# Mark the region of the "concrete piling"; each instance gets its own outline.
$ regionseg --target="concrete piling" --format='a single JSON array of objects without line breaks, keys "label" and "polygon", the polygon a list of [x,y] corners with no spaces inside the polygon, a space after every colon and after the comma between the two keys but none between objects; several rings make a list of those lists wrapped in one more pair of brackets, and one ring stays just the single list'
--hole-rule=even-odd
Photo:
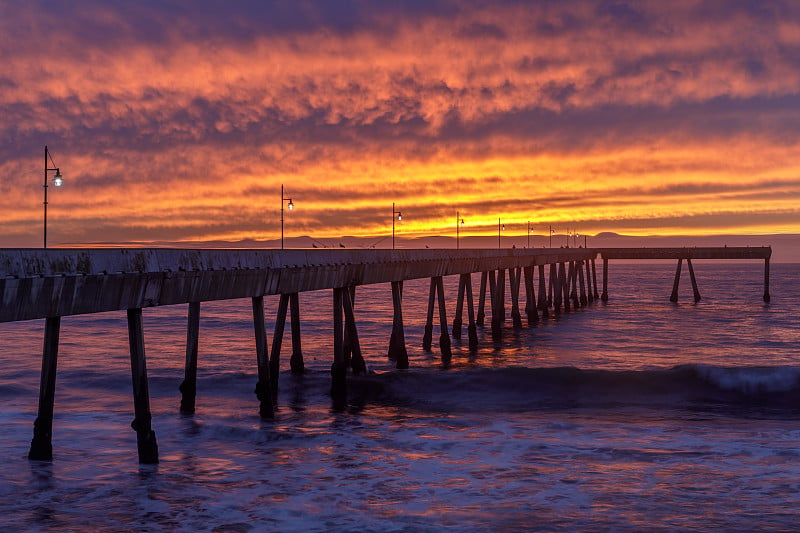
[{"label": "concrete piling", "polygon": [[463,310],[466,287],[466,279],[470,276],[467,274],[463,274],[459,276],[459,281],[455,314],[452,327],[452,337],[456,339],[461,339],[462,321]]},{"label": "concrete piling", "polygon": [[195,412],[197,368],[199,333],[200,302],[190,302],[188,312],[187,336],[185,360],[185,374],[184,379],[178,389],[182,393],[180,408],[180,412],[184,414],[191,414]]},{"label": "concrete piling", "polygon": [[449,335],[446,314],[446,307],[443,280],[441,276],[434,277],[438,296],[438,302],[440,322],[440,347],[442,360],[444,364],[449,364],[452,358],[451,343]]},{"label": "concrete piling", "polygon": [[607,302],[609,298],[608,295],[608,259],[603,256],[603,291],[600,299],[604,302]]},{"label": "concrete piling", "polygon": [[305,370],[301,344],[300,321],[299,296],[298,293],[291,293],[289,302],[291,321],[292,347],[293,349],[290,364],[291,372],[296,375],[303,374]]},{"label": "concrete piling", "polygon": [[436,285],[435,277],[430,280],[428,304],[427,310],[425,327],[424,331],[422,344],[423,350],[427,352],[431,351],[432,344],[433,319],[437,288]]},{"label": "concrete piling", "polygon": [[522,328],[522,324],[521,315],[519,307],[519,297],[521,272],[519,268],[510,268],[508,272],[509,274],[509,281],[511,293],[512,305],[511,313],[513,328]]},{"label": "concrete piling", "polygon": [[271,389],[270,368],[267,347],[266,328],[264,316],[264,305],[263,296],[257,296],[252,298],[253,315],[255,336],[256,355],[258,374],[258,381],[255,387],[255,393],[260,403],[259,413],[262,418],[269,419],[274,417],[274,412]]},{"label": "concrete piling", "polygon": [[467,302],[468,326],[468,336],[469,348],[473,351],[477,349],[478,345],[478,341],[475,316],[473,303],[473,299],[471,277],[469,274],[465,274],[465,290]]},{"label": "concrete piling", "polygon": [[349,344],[349,349],[351,354],[350,361],[350,366],[354,374],[363,374],[367,372],[366,364],[361,351],[359,338],[355,321],[353,299],[355,293],[354,286],[349,289],[345,289],[342,293],[342,303],[345,320],[345,331]]},{"label": "concrete piling", "polygon": [[676,303],[678,300],[678,293],[680,278],[681,268],[683,259],[679,257],[678,261],[674,280],[673,289],[670,299],[671,302]]},{"label": "concrete piling", "polygon": [[29,460],[52,461],[52,427],[54,411],[54,404],[60,325],[60,317],[46,317],[39,397],[38,415],[34,423],[34,433],[28,456]]},{"label": "concrete piling", "polygon": [[400,369],[404,369],[408,368],[409,364],[404,335],[404,328],[402,310],[402,295],[403,281],[391,281],[393,308],[393,325],[389,343],[388,358],[396,362],[396,368]]},{"label": "concrete piling", "polygon": [[156,436],[151,426],[151,414],[149,402],[149,391],[146,367],[142,317],[142,308],[127,310],[132,380],[135,416],[131,426],[136,432],[139,462],[143,464],[155,464],[159,462]]},{"label": "concrete piling", "polygon": [[344,293],[348,288],[333,288],[333,306],[334,352],[333,362],[331,368],[331,394],[337,404],[341,403],[346,397],[347,388],[346,379],[346,375],[347,367],[344,352],[344,336],[343,305]]},{"label": "concrete piling", "polygon": [[701,296],[697,284],[691,260],[687,258],[687,264],[690,275],[693,291],[694,299],[695,303],[701,301]]},{"label": "concrete piling", "polygon": [[479,291],[479,300],[477,316],[476,321],[477,325],[484,326],[485,318],[485,311],[486,295],[488,275],[489,273],[486,271],[482,271],[481,275]]},{"label": "concrete piling", "polygon": [[543,264],[538,265],[539,288],[538,303],[538,307],[542,314],[542,318],[547,318],[549,315],[547,294],[545,275],[545,265]]}]

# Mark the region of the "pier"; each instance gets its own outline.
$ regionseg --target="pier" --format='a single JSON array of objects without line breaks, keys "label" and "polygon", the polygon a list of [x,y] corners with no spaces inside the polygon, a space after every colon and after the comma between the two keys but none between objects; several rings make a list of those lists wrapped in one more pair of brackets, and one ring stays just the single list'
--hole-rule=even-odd
[{"label": "pier", "polygon": [[[402,308],[403,282],[414,279],[431,279],[422,348],[432,350],[435,319],[438,314],[439,350],[445,366],[451,359],[451,336],[460,339],[465,322],[470,350],[478,349],[477,327],[484,326],[488,307],[493,337],[499,338],[505,325],[508,299],[512,326],[523,328],[523,311],[529,325],[555,315],[608,299],[608,260],[613,259],[678,259],[673,295],[676,300],[682,260],[687,261],[697,301],[699,296],[691,259],[763,259],[765,263],[764,300],[769,301],[769,261],[771,249],[765,248],[560,249],[360,250],[208,250],[168,249],[0,249],[0,322],[46,319],[38,412],[29,454],[31,460],[52,460],[52,426],[61,317],[117,310],[127,312],[134,405],[132,428],[136,431],[139,462],[158,463],[158,448],[151,418],[141,309],[166,305],[188,304],[185,376],[180,386],[182,412],[194,413],[198,356],[199,320],[202,302],[243,298],[252,299],[257,379],[255,390],[262,418],[273,418],[285,324],[289,314],[292,340],[291,372],[304,372],[300,325],[302,291],[331,290],[334,346],[331,362],[331,395],[346,397],[347,373],[365,373],[367,364],[361,352],[354,309],[357,286],[389,283],[394,316],[386,355],[400,369],[408,368]],[[448,302],[443,285],[444,276],[460,276],[452,326],[448,321]],[[279,297],[270,352],[264,313],[264,297]],[[603,292],[599,295],[595,260],[599,253],[603,260]],[[471,275],[481,274],[476,304]]]}]

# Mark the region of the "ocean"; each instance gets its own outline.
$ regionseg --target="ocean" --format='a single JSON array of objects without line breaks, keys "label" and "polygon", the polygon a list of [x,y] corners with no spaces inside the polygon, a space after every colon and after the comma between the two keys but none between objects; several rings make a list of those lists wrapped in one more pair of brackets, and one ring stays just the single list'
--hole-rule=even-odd
[{"label": "ocean", "polygon": [[[356,320],[369,374],[350,378],[347,405],[333,405],[329,392],[333,346],[331,291],[300,294],[305,376],[290,375],[291,335],[285,335],[276,419],[261,421],[253,389],[257,378],[250,300],[202,303],[196,411],[193,416],[180,415],[178,387],[183,378],[187,305],[143,310],[153,424],[161,454],[159,465],[139,465],[137,457],[125,312],[62,318],[51,463],[27,461],[37,407],[44,321],[0,324],[0,531],[256,532],[261,531],[583,531],[798,530],[800,513],[800,264],[772,264],[770,304],[763,303],[763,263],[695,263],[702,300],[695,305],[685,267],[678,304],[669,302],[675,263],[610,264],[609,300],[516,330],[507,319],[501,340],[492,339],[489,327],[479,329],[480,348],[471,354],[465,338],[453,341],[452,364],[444,366],[439,355],[437,322],[432,353],[421,350],[427,301],[428,280],[406,281],[404,295],[405,332],[411,368],[397,371],[387,358],[392,312],[389,284],[357,288]],[[458,277],[445,280],[451,322]],[[266,301],[270,343],[278,297]]]}]

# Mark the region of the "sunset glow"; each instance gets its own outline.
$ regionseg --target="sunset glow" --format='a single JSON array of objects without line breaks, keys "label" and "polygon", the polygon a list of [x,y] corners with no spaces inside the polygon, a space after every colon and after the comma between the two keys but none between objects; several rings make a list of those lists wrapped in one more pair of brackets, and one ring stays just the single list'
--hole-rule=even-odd
[{"label": "sunset glow", "polygon": [[54,244],[271,240],[280,238],[280,185],[297,207],[291,214],[291,234],[333,239],[348,235],[380,238],[390,231],[392,201],[403,211],[403,236],[452,235],[457,209],[466,220],[461,236],[495,234],[498,216],[510,224],[532,223],[536,235],[569,225],[589,234],[610,231],[634,235],[799,233],[800,153],[800,6],[791,2],[494,2],[451,1],[371,3],[303,2],[223,3],[145,1],[118,5],[97,0],[73,3],[11,1],[0,6],[0,223],[3,246],[41,246],[43,148],[47,144],[65,179],[64,187],[50,190],[48,240]]}]

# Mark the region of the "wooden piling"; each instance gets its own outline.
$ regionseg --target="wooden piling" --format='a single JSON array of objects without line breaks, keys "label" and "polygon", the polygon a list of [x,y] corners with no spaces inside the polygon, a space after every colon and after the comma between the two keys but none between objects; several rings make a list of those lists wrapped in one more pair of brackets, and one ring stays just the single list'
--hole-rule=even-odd
[{"label": "wooden piling", "polygon": [[183,382],[179,385],[179,390],[182,394],[180,408],[180,412],[184,414],[191,414],[195,412],[196,394],[197,367],[199,334],[200,308],[200,302],[190,302],[188,312],[187,336],[185,360],[185,376]]},{"label": "wooden piling", "polygon": [[267,347],[266,328],[264,316],[264,305],[263,296],[252,297],[253,314],[255,337],[256,353],[258,373],[258,381],[254,391],[260,403],[259,413],[262,418],[267,419],[274,417],[274,411],[271,390],[270,368]]},{"label": "wooden piling", "polygon": [[298,293],[291,293],[289,303],[291,319],[292,349],[293,347],[292,355],[290,361],[291,373],[297,375],[305,373],[304,361],[301,344],[300,321],[299,296]]},{"label": "wooden piling", "polygon": [[409,367],[408,355],[405,344],[403,319],[402,312],[402,295],[403,281],[391,281],[392,290],[393,310],[393,325],[390,339],[388,355],[389,359],[396,361],[396,368],[401,369],[405,369]]},{"label": "wooden piling", "polygon": [[599,296],[598,289],[595,259],[591,260],[592,277],[593,285],[594,299],[597,300],[601,297]]},{"label": "wooden piling", "polygon": [[682,263],[683,259],[679,258],[678,260],[674,282],[673,289],[670,299],[671,302],[676,303],[678,300],[678,292],[680,277]]},{"label": "wooden piling", "polygon": [[763,301],[769,303],[771,299],[769,288],[770,280],[770,259],[766,257],[764,265],[764,290]]},{"label": "wooden piling", "polygon": [[608,293],[607,289],[608,285],[608,259],[604,257],[603,260],[603,290],[601,298],[602,302],[607,302],[609,297],[608,298]]},{"label": "wooden piling", "polygon": [[141,307],[127,310],[131,367],[135,415],[131,427],[137,432],[137,445],[139,462],[143,464],[154,464],[159,463],[156,436],[151,426],[152,419],[149,402],[149,392],[146,368],[145,351],[143,332],[142,311]]},{"label": "wooden piling", "polygon": [[45,321],[45,329],[39,397],[38,415],[34,422],[34,431],[28,456],[29,460],[46,461],[52,461],[52,427],[54,411],[54,402],[60,328],[60,317],[47,317]]},{"label": "wooden piling", "polygon": [[701,300],[701,296],[698,288],[695,276],[693,267],[691,261],[691,259],[687,258],[687,264],[690,275],[693,291],[694,299],[695,303]]},{"label": "wooden piling", "polygon": [[433,318],[434,314],[434,308],[436,297],[436,284],[435,277],[432,277],[430,281],[428,304],[427,311],[426,320],[423,338],[422,345],[424,351],[431,351],[432,345]]},{"label": "wooden piling", "polygon": [[270,379],[270,389],[273,401],[274,403],[277,398],[279,374],[280,372],[280,353],[282,345],[289,302],[289,294],[281,294],[279,300],[274,329],[272,348],[269,361]]}]

